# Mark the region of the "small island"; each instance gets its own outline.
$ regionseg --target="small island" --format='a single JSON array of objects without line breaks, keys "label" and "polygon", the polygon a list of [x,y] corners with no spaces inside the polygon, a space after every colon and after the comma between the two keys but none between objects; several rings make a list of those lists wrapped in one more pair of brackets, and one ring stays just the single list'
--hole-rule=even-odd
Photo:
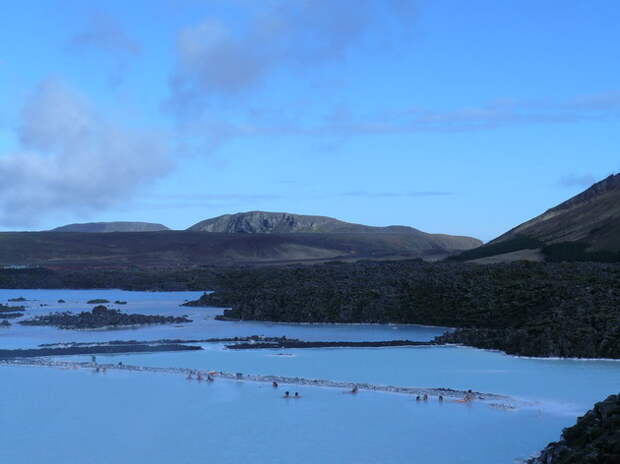
[{"label": "small island", "polygon": [[105,304],[109,303],[109,300],[105,299],[92,299],[87,301],[87,304]]},{"label": "small island", "polygon": [[0,305],[0,313],[20,312],[25,310],[25,306],[9,306],[1,304]]},{"label": "small island", "polygon": [[8,306],[0,304],[0,319],[3,319],[2,325],[6,327],[10,326],[10,323],[5,319],[17,318],[23,316],[23,312],[25,308],[24,306]]},{"label": "small island", "polygon": [[227,303],[223,298],[221,294],[212,292],[213,293],[207,293],[205,292],[196,300],[187,301],[180,306],[189,307],[230,307]]},{"label": "small island", "polygon": [[59,312],[46,315],[38,316],[32,319],[21,321],[18,324],[33,326],[53,326],[64,329],[87,329],[141,325],[152,324],[172,324],[193,322],[185,316],[178,317],[155,315],[131,314],[124,314],[118,310],[110,309],[102,305],[98,305],[89,312],[82,312],[78,314],[74,314],[69,312]]}]

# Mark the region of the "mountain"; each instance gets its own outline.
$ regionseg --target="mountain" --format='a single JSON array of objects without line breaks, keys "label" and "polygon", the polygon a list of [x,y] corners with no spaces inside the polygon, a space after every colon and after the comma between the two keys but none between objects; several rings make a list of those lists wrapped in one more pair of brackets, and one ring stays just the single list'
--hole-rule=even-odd
[{"label": "mountain", "polygon": [[403,235],[417,239],[417,248],[438,249],[448,252],[456,250],[465,250],[480,246],[482,242],[474,238],[439,234],[429,234],[410,227],[398,226],[376,227],[345,222],[330,217],[302,215],[277,212],[252,211],[240,213],[224,215],[202,221],[187,229],[191,231],[251,234],[285,234],[298,233],[321,234],[382,234]]},{"label": "mountain", "polygon": [[170,230],[169,228],[161,224],[144,222],[95,222],[93,223],[79,223],[71,224],[55,228],[51,232],[79,232],[92,233],[125,232],[148,232]]},{"label": "mountain", "polygon": [[[413,228],[400,226],[374,227],[348,223],[325,217],[296,215],[285,213],[250,212],[223,216],[201,222],[184,231],[171,231],[158,224],[136,223],[103,223],[70,225],[47,232],[0,232],[0,266],[38,266],[62,268],[105,267],[186,267],[206,265],[267,264],[280,264],[343,260],[347,261],[366,260],[394,260],[418,258],[438,260],[458,252],[479,246],[481,242],[474,238],[425,233]],[[141,231],[148,227],[155,231]],[[113,231],[118,233],[93,233]]]},{"label": "mountain", "polygon": [[463,253],[458,259],[487,259],[494,256],[499,260],[509,260],[513,257],[531,257],[535,256],[539,259],[556,260],[575,260],[616,261],[620,260],[620,174],[610,176],[577,195],[534,218],[514,228],[478,249]]},{"label": "mountain", "polygon": [[188,230],[208,232],[249,233],[342,233],[377,232],[390,231],[399,232],[412,228],[395,226],[385,227],[374,227],[344,222],[330,217],[303,215],[275,212],[252,211],[233,214],[228,214],[204,220],[192,226]]}]

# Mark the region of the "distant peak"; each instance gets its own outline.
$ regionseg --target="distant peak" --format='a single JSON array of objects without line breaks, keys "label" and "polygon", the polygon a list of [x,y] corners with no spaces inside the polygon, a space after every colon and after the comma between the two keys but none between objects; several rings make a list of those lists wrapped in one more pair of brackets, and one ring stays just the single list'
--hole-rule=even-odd
[{"label": "distant peak", "polygon": [[70,224],[52,229],[53,232],[89,232],[93,233],[112,232],[152,232],[157,231],[170,230],[169,228],[161,224],[156,223],[121,221],[115,222],[102,222],[78,223]]}]

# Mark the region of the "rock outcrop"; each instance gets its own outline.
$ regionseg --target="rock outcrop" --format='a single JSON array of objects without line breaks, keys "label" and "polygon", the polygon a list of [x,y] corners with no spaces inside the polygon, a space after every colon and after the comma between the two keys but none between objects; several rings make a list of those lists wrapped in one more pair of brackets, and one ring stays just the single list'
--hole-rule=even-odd
[{"label": "rock outcrop", "polygon": [[400,261],[387,263],[372,262],[329,264],[302,267],[243,269],[220,274],[214,286],[215,293],[204,295],[192,305],[228,307],[223,316],[232,319],[294,322],[385,323],[410,323],[463,328],[436,340],[441,343],[460,343],[477,347],[503,350],[512,354],[547,357],[620,358],[620,265],[582,263],[563,264],[551,263],[519,263],[485,266],[454,264],[432,264],[416,261]]},{"label": "rock outcrop", "polygon": [[117,310],[109,309],[103,305],[94,307],[91,312],[83,312],[76,314],[65,312],[38,316],[32,319],[21,321],[18,323],[22,325],[41,326],[54,326],[65,329],[85,329],[152,324],[162,324],[185,323],[192,321],[185,317],[179,317],[155,315],[129,314],[124,314]]},{"label": "rock outcrop", "polygon": [[187,230],[204,232],[227,233],[262,234],[312,233],[321,234],[358,234],[362,233],[375,234],[402,234],[419,236],[419,240],[427,240],[437,247],[447,250],[466,250],[480,246],[483,242],[471,237],[454,236],[443,234],[428,234],[411,227],[403,226],[395,226],[377,227],[345,222],[330,217],[294,214],[281,212],[252,211],[225,215],[205,220],[192,226]]},{"label": "rock outcrop", "polygon": [[561,440],[550,444],[542,451],[538,457],[529,460],[528,464],[620,464],[620,395],[611,395],[605,400],[595,404],[592,410],[588,411],[585,415],[579,418],[574,426],[564,429]]}]

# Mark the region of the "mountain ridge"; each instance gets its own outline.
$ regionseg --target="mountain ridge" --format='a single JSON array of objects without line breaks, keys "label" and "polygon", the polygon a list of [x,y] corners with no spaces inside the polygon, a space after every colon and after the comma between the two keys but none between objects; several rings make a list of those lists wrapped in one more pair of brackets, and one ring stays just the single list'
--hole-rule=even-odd
[{"label": "mountain ridge", "polygon": [[134,221],[114,221],[110,222],[100,222],[78,223],[74,223],[54,228],[49,232],[73,232],[96,233],[127,232],[149,232],[170,230],[167,226],[157,223]]},{"label": "mountain ridge", "polygon": [[417,237],[419,241],[428,244],[429,248],[437,247],[443,248],[447,251],[469,249],[482,245],[481,241],[472,237],[456,236],[445,234],[430,234],[411,227],[396,225],[381,227],[350,223],[326,216],[304,215],[281,212],[251,211],[223,215],[201,221],[186,229],[192,231],[227,233],[243,233],[247,234],[264,233],[268,234],[273,233],[281,234],[296,233],[315,233],[346,234],[351,233],[358,234],[362,233],[375,234],[404,234]]}]

